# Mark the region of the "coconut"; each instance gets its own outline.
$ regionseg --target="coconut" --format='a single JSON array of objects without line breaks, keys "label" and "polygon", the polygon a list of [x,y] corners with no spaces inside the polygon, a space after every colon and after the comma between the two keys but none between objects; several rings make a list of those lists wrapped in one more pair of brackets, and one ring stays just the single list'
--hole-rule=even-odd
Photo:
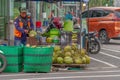
[{"label": "coconut", "polygon": [[62,64],[63,64],[64,61],[62,57],[58,57],[57,59],[57,63]]},{"label": "coconut", "polygon": [[82,59],[78,57],[79,58],[75,58],[74,60],[75,64],[82,64]]},{"label": "coconut", "polygon": [[86,64],[90,64],[90,57],[87,55],[85,55],[86,60]]},{"label": "coconut", "polygon": [[61,50],[60,46],[55,46],[54,49],[55,53],[57,51],[60,51]]},{"label": "coconut", "polygon": [[65,52],[65,57],[69,56],[70,58],[72,54],[69,52]]},{"label": "coconut", "polygon": [[64,58],[64,62],[67,64],[72,64],[73,63],[73,59],[72,58],[67,56],[67,57]]}]

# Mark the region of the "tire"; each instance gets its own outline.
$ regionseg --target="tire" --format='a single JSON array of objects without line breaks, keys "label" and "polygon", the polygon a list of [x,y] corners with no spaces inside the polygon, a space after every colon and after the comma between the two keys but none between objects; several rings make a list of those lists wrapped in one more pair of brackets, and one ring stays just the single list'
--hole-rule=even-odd
[{"label": "tire", "polygon": [[105,44],[109,43],[110,39],[108,37],[107,31],[105,30],[103,30],[99,32],[99,37],[98,37],[101,43],[104,44]]},{"label": "tire", "polygon": [[7,65],[6,57],[1,53],[0,54],[0,58],[1,62],[0,69],[0,73],[3,72]]},{"label": "tire", "polygon": [[91,41],[89,47],[89,51],[91,54],[95,54],[99,53],[99,52],[101,49],[100,43],[97,41]]}]

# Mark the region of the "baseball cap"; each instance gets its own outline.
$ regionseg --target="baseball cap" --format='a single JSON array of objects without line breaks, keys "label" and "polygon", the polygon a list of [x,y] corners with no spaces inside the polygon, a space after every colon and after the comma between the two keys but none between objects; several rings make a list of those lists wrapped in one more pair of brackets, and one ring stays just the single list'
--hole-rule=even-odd
[{"label": "baseball cap", "polygon": [[21,8],[20,12],[27,12],[27,9],[25,8]]}]

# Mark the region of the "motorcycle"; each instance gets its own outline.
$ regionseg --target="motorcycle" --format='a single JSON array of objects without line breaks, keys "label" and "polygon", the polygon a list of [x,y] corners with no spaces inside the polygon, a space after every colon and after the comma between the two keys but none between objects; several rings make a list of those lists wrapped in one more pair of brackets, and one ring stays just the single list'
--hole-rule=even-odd
[{"label": "motorcycle", "polygon": [[99,52],[101,49],[101,47],[99,39],[96,37],[97,33],[95,32],[91,32],[85,35],[87,38],[87,49],[88,53],[95,54],[99,53]]},{"label": "motorcycle", "polygon": [[6,58],[1,50],[0,51],[0,73],[3,72],[7,65],[7,61]]},{"label": "motorcycle", "polygon": [[48,32],[52,29],[55,28],[60,29],[62,24],[60,22],[60,18],[56,17],[52,18],[51,18],[49,22],[49,24],[45,32],[49,33]]}]

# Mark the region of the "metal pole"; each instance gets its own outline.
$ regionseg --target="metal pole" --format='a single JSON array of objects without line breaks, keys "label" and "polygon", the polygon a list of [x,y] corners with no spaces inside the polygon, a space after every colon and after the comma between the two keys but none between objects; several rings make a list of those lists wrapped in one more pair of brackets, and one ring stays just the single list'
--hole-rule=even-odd
[{"label": "metal pole", "polygon": [[10,45],[10,7],[9,9],[11,1],[12,0],[8,0],[8,4],[7,2],[8,6],[7,5],[8,12],[8,16],[7,14],[8,20],[8,45]]},{"label": "metal pole", "polygon": [[88,11],[88,15],[87,13],[88,17],[88,24],[87,22],[88,31],[89,33],[89,16],[90,18],[89,11],[89,2],[86,4],[88,5],[87,9]]},{"label": "metal pole", "polygon": [[[88,33],[89,34],[89,16],[90,18],[89,11],[89,2],[86,4],[88,5],[87,9],[88,11],[88,15],[87,13],[88,17],[88,21],[87,24],[88,32],[87,30]],[[89,43],[88,44],[88,47],[86,46],[87,47],[87,51],[90,45],[90,43]],[[87,41],[86,43],[87,45],[87,42],[90,42],[88,41],[89,40],[89,36],[88,34],[88,39]],[[89,55],[89,52],[88,53]]]},{"label": "metal pole", "polygon": [[81,50],[82,46],[81,48],[81,38],[82,34],[81,36],[82,28],[82,0],[80,0],[80,10],[79,8],[80,14],[79,16],[80,20],[80,35],[79,33],[80,37],[80,44],[79,45]]}]

